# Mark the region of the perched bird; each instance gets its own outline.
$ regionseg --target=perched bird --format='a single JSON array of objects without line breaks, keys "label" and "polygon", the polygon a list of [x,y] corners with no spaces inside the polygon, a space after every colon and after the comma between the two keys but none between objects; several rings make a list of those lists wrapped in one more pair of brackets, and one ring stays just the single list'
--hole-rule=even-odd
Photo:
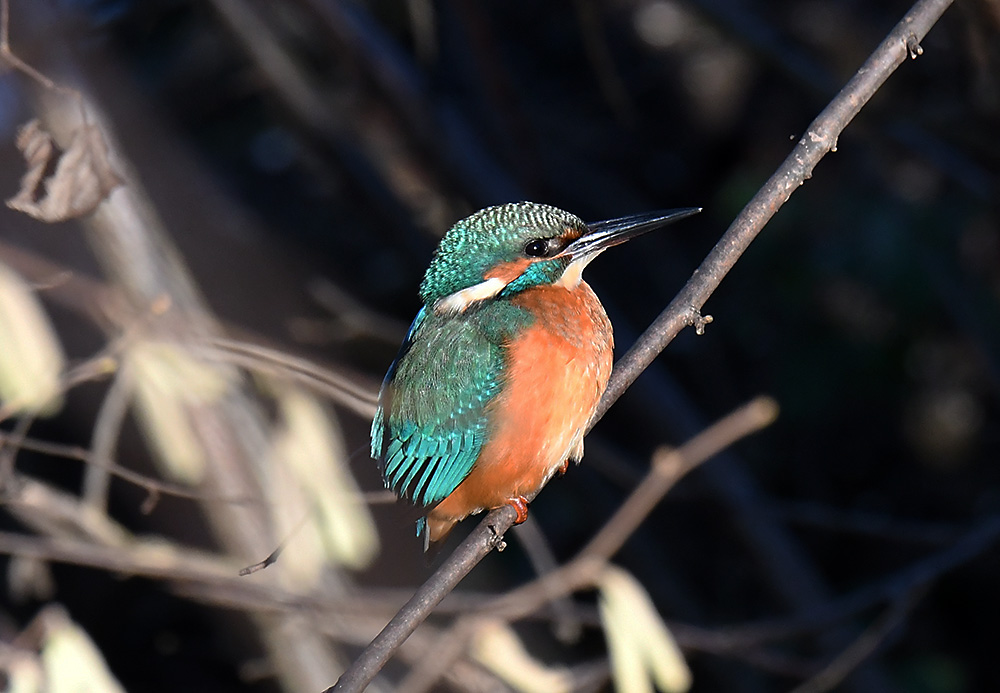
[{"label": "perched bird", "polygon": [[386,487],[430,511],[416,526],[426,545],[444,538],[456,523],[471,514],[509,504],[516,509],[518,523],[527,518],[527,505],[556,472],[565,472],[570,461],[580,462],[586,428],[606,387],[612,369],[613,329],[600,301],[580,274],[601,251],[701,210],[690,208],[638,215],[588,225],[570,213],[546,205],[524,202],[488,207],[455,224],[444,236],[419,288],[423,305],[382,385],[371,435],[372,457],[378,461]]}]

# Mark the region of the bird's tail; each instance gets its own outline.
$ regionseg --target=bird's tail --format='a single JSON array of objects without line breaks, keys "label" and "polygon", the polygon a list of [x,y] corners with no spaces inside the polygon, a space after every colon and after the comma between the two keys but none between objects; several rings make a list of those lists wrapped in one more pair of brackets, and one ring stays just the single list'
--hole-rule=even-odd
[{"label": "bird's tail", "polygon": [[445,539],[457,522],[457,518],[448,518],[434,517],[432,514],[425,517],[418,519],[416,523],[416,530],[417,536],[423,539],[424,549],[425,553],[429,550],[431,543],[435,543]]}]

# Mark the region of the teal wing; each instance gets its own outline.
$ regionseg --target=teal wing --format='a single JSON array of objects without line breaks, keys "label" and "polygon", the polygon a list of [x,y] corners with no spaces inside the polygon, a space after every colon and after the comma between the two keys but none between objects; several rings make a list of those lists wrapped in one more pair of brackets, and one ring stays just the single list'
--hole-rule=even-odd
[{"label": "teal wing", "polygon": [[481,451],[487,435],[487,404],[499,392],[503,377],[503,350],[497,334],[480,328],[475,319],[463,317],[440,318],[424,308],[417,316],[395,362],[389,370],[380,392],[378,409],[372,427],[372,456],[378,461],[386,487],[420,505],[429,506],[447,497],[469,474]]}]

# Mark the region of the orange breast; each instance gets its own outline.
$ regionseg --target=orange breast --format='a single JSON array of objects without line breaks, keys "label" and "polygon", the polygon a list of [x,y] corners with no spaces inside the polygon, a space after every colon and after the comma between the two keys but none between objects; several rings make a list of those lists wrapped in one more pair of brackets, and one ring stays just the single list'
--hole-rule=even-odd
[{"label": "orange breast", "polygon": [[491,436],[468,477],[427,516],[431,541],[441,539],[458,520],[481,510],[499,507],[519,495],[531,500],[581,443],[585,428],[606,386],[611,371],[613,342],[611,325],[595,294],[583,281],[572,289],[550,286],[527,290],[512,300],[536,315],[536,322],[507,347],[506,386],[490,406]]}]

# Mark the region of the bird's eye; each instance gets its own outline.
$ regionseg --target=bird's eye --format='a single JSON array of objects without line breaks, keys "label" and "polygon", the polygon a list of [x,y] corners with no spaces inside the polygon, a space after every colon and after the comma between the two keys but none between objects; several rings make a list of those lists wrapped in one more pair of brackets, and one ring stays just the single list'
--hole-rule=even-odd
[{"label": "bird's eye", "polygon": [[524,248],[524,254],[529,257],[544,257],[548,252],[548,241],[545,239],[534,239],[527,243]]}]

